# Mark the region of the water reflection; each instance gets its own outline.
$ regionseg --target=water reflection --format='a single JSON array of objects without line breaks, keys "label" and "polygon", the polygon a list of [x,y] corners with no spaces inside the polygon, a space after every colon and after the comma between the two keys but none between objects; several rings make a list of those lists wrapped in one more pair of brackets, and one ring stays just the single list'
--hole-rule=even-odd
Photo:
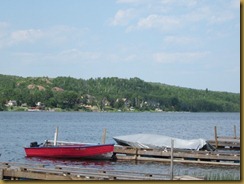
[{"label": "water reflection", "polygon": [[42,165],[49,166],[61,165],[70,166],[74,166],[96,168],[103,168],[103,167],[111,165],[111,161],[106,160],[102,160],[80,159],[71,159],[55,158],[51,158],[33,157],[25,157],[25,158],[28,163],[33,162],[31,163],[37,164],[37,163]]}]

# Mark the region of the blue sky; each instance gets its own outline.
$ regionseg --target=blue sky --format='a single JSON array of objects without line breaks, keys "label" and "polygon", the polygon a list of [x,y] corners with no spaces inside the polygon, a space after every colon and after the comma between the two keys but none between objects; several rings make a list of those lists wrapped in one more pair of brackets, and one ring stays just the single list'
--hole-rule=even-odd
[{"label": "blue sky", "polygon": [[26,0],[3,0],[0,7],[0,74],[6,74],[22,76],[46,76],[51,77],[68,76],[85,79],[101,77],[112,77],[127,78],[138,77],[147,82],[158,82],[171,85],[197,89],[234,92],[239,93],[240,89],[240,2],[236,0],[116,0],[54,0],[50,1],[44,0],[40,1]]}]

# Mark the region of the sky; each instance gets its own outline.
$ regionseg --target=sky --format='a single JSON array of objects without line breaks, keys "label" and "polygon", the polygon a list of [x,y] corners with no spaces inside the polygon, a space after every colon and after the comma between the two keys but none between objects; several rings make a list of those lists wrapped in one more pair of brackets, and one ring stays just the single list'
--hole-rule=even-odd
[{"label": "sky", "polygon": [[0,8],[0,74],[37,77],[47,76],[51,78],[59,76],[67,76],[85,79],[102,77],[117,77],[127,79],[137,77],[147,82],[155,82],[188,88],[239,93],[240,89],[240,0],[234,0],[112,0],[43,0],[39,1],[27,0],[2,0]]}]

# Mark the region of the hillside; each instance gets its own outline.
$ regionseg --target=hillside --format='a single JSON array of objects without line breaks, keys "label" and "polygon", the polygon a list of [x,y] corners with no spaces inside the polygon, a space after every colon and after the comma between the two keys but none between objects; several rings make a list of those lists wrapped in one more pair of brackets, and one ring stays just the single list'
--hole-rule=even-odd
[{"label": "hillside", "polygon": [[[13,106],[31,108],[29,107],[44,109],[57,108],[65,110],[94,111],[177,111],[200,112],[240,112],[240,94],[224,92],[218,92],[207,90],[199,90],[179,87],[163,84],[146,82],[138,78],[123,79],[115,77],[90,79],[86,80],[69,77],[58,77],[54,78],[44,77],[26,77],[28,78],[0,74],[0,110],[13,109]],[[11,100],[16,103],[5,105]]]}]

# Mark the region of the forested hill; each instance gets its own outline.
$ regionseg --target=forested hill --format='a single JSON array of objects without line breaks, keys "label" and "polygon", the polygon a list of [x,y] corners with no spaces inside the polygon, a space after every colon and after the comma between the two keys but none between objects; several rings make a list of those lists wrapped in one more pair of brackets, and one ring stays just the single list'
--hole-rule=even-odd
[{"label": "forested hill", "polygon": [[[28,78],[0,74],[0,110],[6,110],[13,109],[13,106],[25,108],[38,108],[46,110],[49,109],[57,109],[87,111],[177,111],[200,112],[240,112],[240,94],[224,92],[216,92],[208,90],[199,90],[173,86],[157,83],[146,82],[138,78],[123,79],[115,77],[90,79],[86,80],[69,77],[59,77],[55,78],[41,77],[26,77]],[[12,104],[8,103],[10,100],[16,102]]]}]

